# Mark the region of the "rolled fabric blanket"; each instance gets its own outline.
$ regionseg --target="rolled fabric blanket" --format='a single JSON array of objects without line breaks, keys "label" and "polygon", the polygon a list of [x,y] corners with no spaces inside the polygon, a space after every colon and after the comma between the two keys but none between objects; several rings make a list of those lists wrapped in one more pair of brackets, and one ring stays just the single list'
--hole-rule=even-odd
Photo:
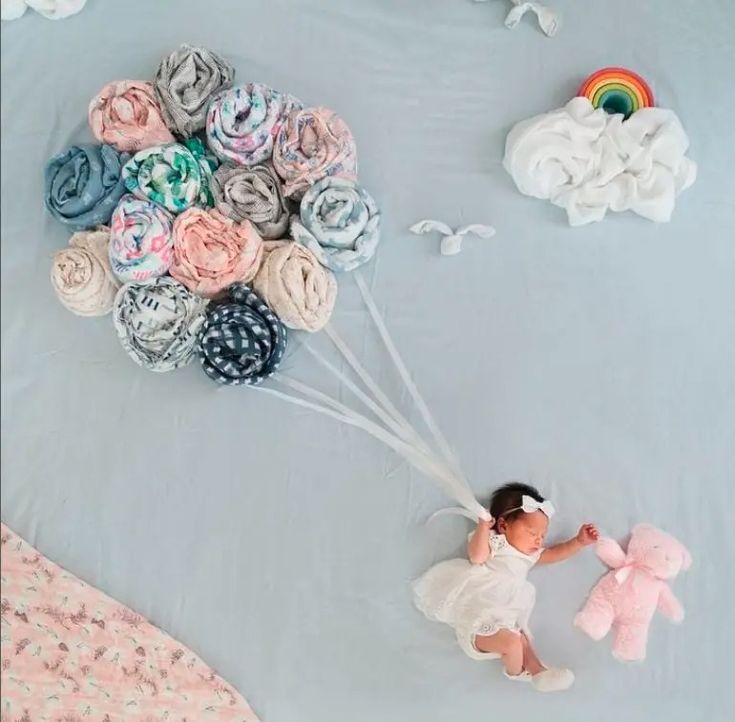
[{"label": "rolled fabric blanket", "polygon": [[130,282],[121,287],[115,298],[113,320],[119,338],[128,355],[141,366],[154,372],[167,372],[185,365],[192,359],[199,343],[199,333],[205,322],[208,301],[189,292],[185,287],[168,275],[143,281]]},{"label": "rolled fabric blanket", "polygon": [[287,335],[285,327],[265,302],[246,285],[237,283],[229,289],[229,302],[211,309],[200,335],[200,349],[202,366],[207,376],[221,384],[228,385],[258,385],[274,374],[279,367],[286,349]]},{"label": "rolled fabric blanket", "polygon": [[577,226],[603,219],[607,211],[632,211],[653,221],[662,222],[670,220],[677,195],[692,184],[696,177],[696,164],[686,157],[689,140],[676,114],[669,110],[656,107],[641,108],[624,121],[621,114],[608,114],[603,108],[595,109],[587,97],[576,97],[563,108],[519,122],[508,134],[503,164],[521,193],[548,200],[566,210],[570,225]]},{"label": "rolled fabric blanket", "polygon": [[263,249],[262,240],[253,226],[247,221],[236,223],[215,210],[208,211],[192,208],[177,217],[173,225],[174,255],[170,271],[171,275],[193,292],[207,298],[217,297],[229,286],[236,282],[249,281],[255,276],[261,264]]},{"label": "rolled fabric blanket", "polygon": [[169,128],[175,133],[186,138],[205,127],[207,111],[210,102],[215,95],[232,84],[236,72],[232,65],[215,53],[205,48],[184,44],[162,59],[157,71],[154,84],[164,118]]},{"label": "rolled fabric blanket", "polygon": [[112,270],[117,277],[124,282],[131,281],[142,281],[167,273],[173,258],[173,217],[158,205],[148,200],[140,199],[128,194],[122,198],[112,217],[109,253]]},{"label": "rolled fabric blanket", "polygon": [[222,165],[213,175],[212,191],[216,208],[224,215],[236,221],[249,220],[256,228],[263,239],[279,239],[284,237],[288,229],[290,217],[290,210],[281,190],[281,181],[269,166],[261,165],[250,168],[236,166]]},{"label": "rolled fabric blanket", "polygon": [[27,5],[43,16],[48,19],[57,20],[64,19],[80,12],[86,4],[87,0],[26,0]]},{"label": "rolled fabric blanket", "polygon": [[121,153],[109,145],[74,145],[52,157],[47,163],[44,174],[45,192],[45,202],[48,209],[55,218],[76,230],[83,230],[108,223],[115,207],[126,190],[122,175],[122,167],[129,157],[128,153]]},{"label": "rolled fabric blanket", "polygon": [[261,296],[286,326],[293,329],[315,332],[323,328],[329,320],[334,309],[337,293],[337,283],[333,274],[321,265],[315,255],[307,248],[291,241],[266,241],[264,245],[263,263],[251,286]]},{"label": "rolled fabric blanket", "polygon": [[211,190],[212,173],[217,163],[213,156],[207,154],[205,147],[197,138],[187,140],[184,144],[174,143],[150,147],[136,153],[126,164],[122,170],[126,188],[138,198],[151,200],[174,214],[180,213],[194,205],[208,207],[215,205]]},{"label": "rolled fabric blanket", "polygon": [[380,236],[380,213],[374,200],[362,186],[346,179],[329,177],[320,181],[310,188],[301,201],[299,218],[292,219],[291,230],[294,240],[310,249],[322,264],[334,271],[352,271],[372,258],[377,248]]},{"label": "rolled fabric blanket", "polygon": [[164,121],[152,83],[138,80],[122,80],[111,82],[104,86],[90,103],[88,111],[89,125],[98,141],[112,145],[119,150],[128,151],[137,151],[151,146],[169,143],[175,140]]},{"label": "rolled fabric blanket", "polygon": [[110,312],[119,285],[110,268],[109,253],[110,229],[102,226],[92,231],[81,231],[73,234],[69,242],[69,247],[57,251],[54,256],[51,271],[51,282],[59,301],[71,312],[80,316],[101,316]]},{"label": "rolled fabric blanket", "polygon": [[208,145],[220,160],[246,166],[258,165],[272,160],[274,139],[291,111],[304,107],[301,101],[288,94],[279,92],[261,83],[247,83],[249,84],[222,91],[212,101],[207,112],[206,129]]},{"label": "rolled fabric blanket", "polygon": [[276,171],[285,182],[284,192],[287,197],[301,197],[310,186],[328,176],[340,177],[357,181],[357,152],[355,142],[349,127],[334,111],[319,107],[292,111],[277,133],[273,154],[273,163]]}]

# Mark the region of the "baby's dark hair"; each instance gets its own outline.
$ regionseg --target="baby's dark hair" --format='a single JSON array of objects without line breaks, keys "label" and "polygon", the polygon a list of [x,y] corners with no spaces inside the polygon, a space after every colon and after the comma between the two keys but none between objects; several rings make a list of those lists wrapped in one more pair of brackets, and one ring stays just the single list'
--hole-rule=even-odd
[{"label": "baby's dark hair", "polygon": [[543,502],[544,498],[537,489],[527,484],[519,482],[510,482],[500,487],[493,492],[491,497],[489,510],[492,517],[496,520],[503,518],[507,521],[511,521],[521,513],[522,496],[530,496],[538,502]]}]

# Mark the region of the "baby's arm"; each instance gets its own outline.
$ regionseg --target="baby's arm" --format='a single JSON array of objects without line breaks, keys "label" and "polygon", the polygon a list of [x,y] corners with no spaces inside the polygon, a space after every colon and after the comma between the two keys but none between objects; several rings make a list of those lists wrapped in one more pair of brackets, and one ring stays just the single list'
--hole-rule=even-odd
[{"label": "baby's arm", "polygon": [[597,528],[592,524],[584,524],[575,537],[566,541],[548,548],[542,552],[537,563],[540,564],[549,564],[563,561],[569,558],[586,546],[593,544],[598,540],[599,536]]},{"label": "baby's arm", "polygon": [[492,520],[479,520],[476,529],[468,543],[468,556],[472,564],[484,564],[490,556],[489,538]]}]

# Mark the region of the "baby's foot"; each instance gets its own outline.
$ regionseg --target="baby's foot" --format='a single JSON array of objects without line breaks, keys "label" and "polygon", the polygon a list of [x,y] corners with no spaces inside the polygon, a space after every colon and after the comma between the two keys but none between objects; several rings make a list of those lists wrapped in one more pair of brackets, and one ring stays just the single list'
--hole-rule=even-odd
[{"label": "baby's foot", "polygon": [[552,667],[532,676],[531,680],[535,688],[541,692],[549,692],[562,691],[568,689],[574,682],[574,675],[571,670],[564,668],[554,668]]}]

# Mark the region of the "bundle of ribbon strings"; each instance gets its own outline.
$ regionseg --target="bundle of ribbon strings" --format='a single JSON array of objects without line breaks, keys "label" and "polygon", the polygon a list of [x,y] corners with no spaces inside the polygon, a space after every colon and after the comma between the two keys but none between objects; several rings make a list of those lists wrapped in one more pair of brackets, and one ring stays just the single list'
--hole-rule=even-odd
[{"label": "bundle of ribbon strings", "polygon": [[386,445],[421,471],[461,507],[442,509],[431,517],[445,513],[457,513],[474,520],[491,518],[488,511],[477,501],[456,457],[410,375],[365,281],[357,271],[353,277],[387,353],[421,416],[435,446],[427,442],[390,400],[330,322],[323,330],[362,384],[357,383],[307,342],[304,347],[318,362],[341,382],[372,416],[360,412],[332,397],[280,371],[273,375],[272,380],[287,390],[264,386],[257,386],[253,388],[363,430]]}]

